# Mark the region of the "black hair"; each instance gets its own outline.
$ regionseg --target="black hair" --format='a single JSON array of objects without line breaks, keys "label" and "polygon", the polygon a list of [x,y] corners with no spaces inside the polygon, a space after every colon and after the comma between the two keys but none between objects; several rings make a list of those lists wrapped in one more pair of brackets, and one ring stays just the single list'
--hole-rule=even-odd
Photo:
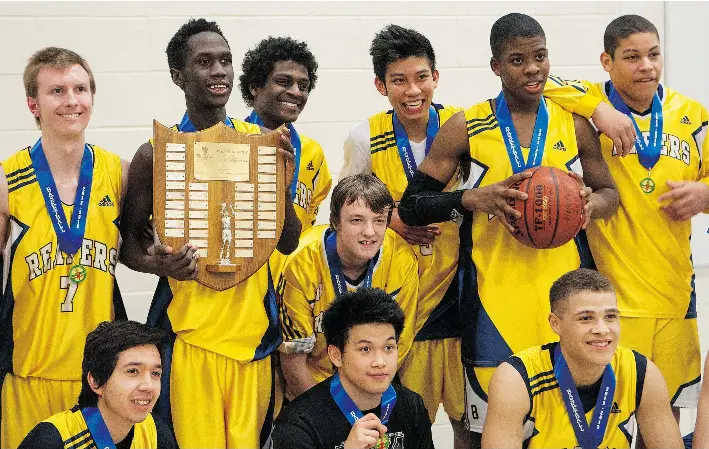
[{"label": "black hair", "polygon": [[288,37],[268,37],[257,44],[257,46],[246,53],[242,62],[242,74],[239,78],[239,84],[242,96],[247,106],[252,107],[254,98],[249,89],[255,87],[264,87],[269,76],[274,69],[276,63],[280,61],[292,61],[302,65],[306,68],[310,82],[308,92],[314,89],[317,79],[317,71],[318,65],[313,54],[305,43]]},{"label": "black hair", "polygon": [[182,25],[169,41],[166,51],[169,68],[180,70],[184,68],[186,60],[187,43],[190,37],[203,32],[213,32],[218,34],[224,39],[228,47],[228,42],[217,23],[213,21],[208,21],[203,18],[196,19],[192,18],[189,21]]},{"label": "black hair", "polygon": [[340,221],[341,211],[344,206],[348,205],[360,200],[376,214],[388,211],[390,219],[395,204],[394,200],[386,186],[379,178],[372,174],[359,173],[359,174],[348,176],[340,180],[332,192],[330,204],[330,225],[334,230]]},{"label": "black hair", "polygon": [[404,312],[392,296],[382,290],[374,288],[361,288],[355,291],[346,293],[337,297],[324,313],[322,325],[327,345],[334,345],[343,352],[348,338],[350,329],[357,325],[378,323],[391,324],[394,328],[397,342],[404,326]]},{"label": "black hair", "polygon": [[540,24],[533,18],[527,15],[519,13],[510,13],[500,18],[493,24],[490,34],[490,45],[493,58],[499,60],[506,44],[510,40],[520,37],[528,38],[540,36],[545,39],[545,34]]},{"label": "black hair", "polygon": [[84,351],[82,366],[82,386],[78,401],[79,408],[97,406],[98,396],[91,388],[88,382],[87,376],[90,372],[94,380],[99,387],[105,385],[115,369],[121,352],[134,347],[144,345],[155,345],[160,355],[161,362],[164,366],[164,347],[167,341],[167,334],[160,329],[151,328],[144,324],[127,320],[103,321],[91,332],[87,336]]},{"label": "black hair", "polygon": [[565,300],[574,295],[582,291],[601,292],[613,292],[615,291],[611,282],[603,275],[599,271],[583,268],[568,272],[563,275],[553,283],[550,289],[550,303],[552,312],[557,313],[559,306],[559,302]]},{"label": "black hair", "polygon": [[369,50],[372,60],[375,76],[383,82],[385,81],[387,67],[394,62],[411,57],[424,57],[428,60],[432,73],[435,69],[436,64],[434,51],[430,41],[422,34],[412,29],[406,28],[393,24],[389,24],[375,35]]},{"label": "black hair", "polygon": [[618,46],[621,40],[637,33],[654,33],[659,41],[659,34],[655,26],[650,21],[639,15],[623,15],[610,22],[606,28],[604,34],[604,51],[614,59],[614,53]]}]

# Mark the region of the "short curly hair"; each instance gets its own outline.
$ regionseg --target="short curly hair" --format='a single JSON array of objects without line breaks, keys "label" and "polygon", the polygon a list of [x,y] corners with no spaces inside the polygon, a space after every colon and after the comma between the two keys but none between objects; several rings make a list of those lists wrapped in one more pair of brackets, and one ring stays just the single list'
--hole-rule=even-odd
[{"label": "short curly hair", "polygon": [[264,87],[276,63],[282,61],[292,61],[303,65],[307,70],[310,82],[308,92],[314,89],[317,79],[317,71],[318,65],[312,53],[305,42],[300,41],[287,37],[269,37],[261,41],[252,49],[245,54],[242,64],[242,73],[239,78],[239,85],[243,99],[248,106],[252,108],[254,97],[249,90],[253,87]]},{"label": "short curly hair", "polygon": [[180,70],[184,68],[186,61],[185,59],[186,55],[187,42],[189,38],[202,32],[213,32],[219,34],[225,41],[229,45],[218,24],[213,21],[208,21],[203,18],[196,19],[192,18],[189,21],[182,25],[169,41],[166,51],[169,68]]}]

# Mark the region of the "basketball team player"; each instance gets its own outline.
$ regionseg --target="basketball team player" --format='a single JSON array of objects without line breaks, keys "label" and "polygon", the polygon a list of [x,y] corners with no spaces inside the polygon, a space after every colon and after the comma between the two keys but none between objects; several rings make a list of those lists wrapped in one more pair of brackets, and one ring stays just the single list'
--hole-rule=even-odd
[{"label": "basketball team player", "polygon": [[[189,244],[174,249],[158,243],[148,252],[151,242],[146,240],[141,230],[145,228],[152,211],[152,145],[148,142],[140,147],[133,160],[135,169],[132,173],[121,228],[124,244],[123,260],[129,268],[161,276],[148,317],[148,324],[163,326],[175,333],[174,346],[168,348],[163,379],[164,402],[158,412],[173,423],[179,447],[242,448],[262,448],[270,435],[273,406],[273,353],[281,342],[274,285],[267,263],[241,284],[223,291],[212,290],[192,280],[196,275],[196,246]],[[224,109],[235,81],[231,50],[218,25],[203,19],[191,19],[176,32],[166,48],[172,81],[185,92],[186,112],[175,129],[185,132],[195,132],[223,122],[241,132],[259,133],[259,126],[228,117]],[[277,248],[286,255],[296,248],[301,227],[290,196],[293,171],[293,154],[279,148],[287,156],[285,223]],[[290,147],[284,134],[281,140],[284,148]]]},{"label": "basketball team player", "polygon": [[[370,49],[375,75],[375,86],[381,94],[388,97],[392,110],[381,112],[358,124],[349,134],[344,145],[344,165],[340,173],[341,178],[357,173],[373,173],[384,181],[395,200],[399,201],[411,177],[428,152],[439,127],[463,108],[433,103],[433,94],[439,79],[433,47],[425,36],[414,30],[391,24],[382,29],[374,38]],[[467,434],[461,421],[464,413],[464,384],[461,360],[458,301],[460,284],[456,276],[459,217],[448,217],[440,223],[423,226],[408,226],[401,221],[396,207],[392,214],[390,226],[412,246],[418,258],[420,281],[415,343],[399,372],[402,383],[422,395],[433,423],[439,403],[443,403],[454,430],[456,447],[467,447]],[[604,130],[615,137],[621,147],[631,142],[634,131],[629,120],[595,98],[554,77],[549,77],[543,94],[560,104],[575,108],[587,116],[593,116]]]},{"label": "basketball team player", "polygon": [[608,279],[595,270],[579,269],[563,275],[552,285],[549,295],[551,310],[548,318],[551,329],[558,335],[560,341],[526,349],[511,357],[497,368],[490,382],[488,415],[484,427],[482,446],[486,448],[549,448],[572,447],[595,448],[603,447],[630,448],[636,427],[647,445],[654,448],[685,448],[680,433],[671,411],[666,385],[656,365],[641,354],[617,343],[621,333],[620,315],[613,287]]},{"label": "basketball team player", "polygon": [[611,80],[603,83],[585,83],[590,93],[631,117],[637,129],[638,138],[630,156],[617,158],[613,143],[601,137],[602,153],[619,188],[620,204],[618,212],[610,218],[593,222],[586,232],[596,267],[610,279],[616,288],[623,329],[621,343],[647,356],[657,365],[666,380],[675,416],[679,420],[679,407],[696,408],[700,386],[701,360],[697,322],[695,279],[690,245],[691,217],[709,208],[709,175],[707,125],[709,114],[701,104],[661,84],[663,61],[657,29],[651,22],[637,15],[625,15],[615,19],[606,27],[601,62]]},{"label": "basketball team player", "polygon": [[416,256],[408,244],[392,230],[387,228],[394,202],[385,184],[373,174],[357,174],[340,180],[334,189],[330,204],[330,225],[318,225],[303,233],[298,249],[288,257],[278,289],[284,342],[281,348],[281,364],[290,398],[297,396],[334,374],[334,369],[329,357],[322,325],[323,313],[341,294],[366,287],[379,288],[392,296],[404,311],[404,329],[398,341],[399,365],[405,359],[413,343],[419,283]]},{"label": "basketball team player", "polygon": [[[486,413],[488,384],[494,368],[515,352],[553,340],[553,334],[545,321],[549,308],[546,296],[551,283],[563,274],[585,264],[588,252],[583,239],[575,239],[555,249],[536,250],[519,243],[512,235],[508,215],[521,216],[506,203],[509,198],[524,200],[527,194],[509,188],[513,183],[529,176],[524,170],[535,165],[550,166],[566,170],[579,182],[579,194],[586,200],[586,220],[608,217],[617,209],[618,194],[601,154],[598,136],[587,121],[542,98],[542,89],[550,71],[544,31],[535,19],[515,12],[498,19],[492,27],[490,39],[492,53],[491,68],[501,78],[502,91],[497,98],[485,101],[452,116],[440,129],[430,151],[410,181],[399,205],[399,215],[408,226],[442,222],[472,211],[472,225],[468,217],[461,227],[461,266],[463,278],[461,313],[463,323],[462,352],[466,381],[466,423],[479,442]],[[463,191],[442,192],[461,163],[470,164],[471,172]],[[540,134],[542,139],[531,139]]]},{"label": "basketball team player", "polygon": [[91,117],[96,86],[93,74],[86,60],[71,50],[48,46],[32,55],[25,68],[23,77],[28,106],[41,132],[39,140],[9,157],[0,167],[0,245],[3,249],[4,291],[0,305],[0,367],[1,403],[0,448],[16,448],[36,423],[73,406],[81,388],[81,364],[83,347],[87,334],[102,321],[127,318],[115,281],[115,267],[118,260],[119,235],[117,226],[129,164],[101,147],[85,142],[85,130]]}]

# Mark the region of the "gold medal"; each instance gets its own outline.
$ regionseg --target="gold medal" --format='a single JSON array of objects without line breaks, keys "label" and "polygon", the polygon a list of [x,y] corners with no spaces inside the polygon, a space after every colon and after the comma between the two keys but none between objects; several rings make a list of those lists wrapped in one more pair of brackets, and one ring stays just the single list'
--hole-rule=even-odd
[{"label": "gold medal", "polygon": [[79,264],[76,264],[71,267],[69,271],[69,278],[71,282],[77,284],[82,282],[86,279],[87,275],[87,271],[85,267]]}]

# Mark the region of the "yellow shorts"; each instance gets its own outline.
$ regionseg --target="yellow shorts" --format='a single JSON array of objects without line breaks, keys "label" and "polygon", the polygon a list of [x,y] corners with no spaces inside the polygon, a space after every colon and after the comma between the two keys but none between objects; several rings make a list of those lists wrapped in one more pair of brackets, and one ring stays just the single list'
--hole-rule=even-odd
[{"label": "yellow shorts", "polygon": [[449,338],[445,339],[414,342],[409,353],[398,372],[402,385],[420,394],[423,399],[432,423],[435,419],[439,404],[443,403],[445,411],[451,418],[460,421],[465,410],[464,401],[464,391],[463,368],[461,357],[461,343],[460,338]]},{"label": "yellow shorts", "polygon": [[179,446],[183,448],[222,448],[261,449],[270,437],[273,415],[273,373],[271,357],[256,361],[243,363],[183,342],[178,335],[175,341],[171,367],[170,390],[171,413],[176,437]]},{"label": "yellow shorts", "polygon": [[489,384],[496,367],[473,367],[469,365],[465,365],[465,415],[463,420],[467,430],[479,433],[482,433],[485,419],[487,414],[487,405]]},{"label": "yellow shorts", "polygon": [[696,408],[698,403],[701,375],[701,357],[697,324],[697,319],[661,319],[651,318],[621,317],[621,325],[620,344],[628,347],[644,355],[655,363],[664,377],[667,384],[669,396],[672,406],[682,408]]},{"label": "yellow shorts", "polygon": [[32,377],[20,377],[10,374],[6,374],[2,383],[0,416],[2,417],[0,427],[0,448],[17,448],[24,438],[35,425],[55,414],[67,410],[77,404],[81,386],[81,381],[73,381],[51,380]]}]

